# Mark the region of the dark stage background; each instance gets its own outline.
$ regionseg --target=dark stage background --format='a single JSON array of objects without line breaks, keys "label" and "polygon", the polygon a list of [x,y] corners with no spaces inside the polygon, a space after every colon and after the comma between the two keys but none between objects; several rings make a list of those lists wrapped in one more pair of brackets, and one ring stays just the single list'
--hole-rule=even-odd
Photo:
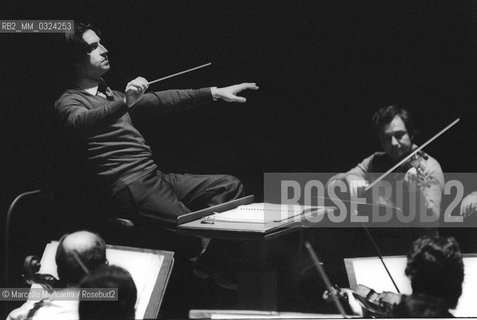
[{"label": "dark stage background", "polygon": [[[456,118],[467,107],[462,123],[429,147],[426,151],[440,161],[445,171],[469,172],[477,170],[475,115],[476,101],[477,3],[472,1],[285,1],[221,1],[57,1],[4,1],[0,7],[0,19],[69,19],[92,22],[102,30],[104,42],[109,51],[112,69],[105,77],[112,89],[123,90],[127,82],[139,75],[151,80],[208,62],[214,63],[210,67],[151,86],[150,90],[228,85],[245,81],[258,82],[259,92],[246,92],[247,104],[229,104],[220,102],[152,121],[136,120],[152,148],[159,167],[165,172],[219,173],[234,174],[244,181],[249,192],[261,197],[263,172],[333,172],[346,170],[379,147],[369,125],[370,116],[378,108],[391,103],[403,103],[414,113],[421,131],[416,143],[421,143]],[[61,89],[59,63],[58,34],[0,34],[1,49],[0,118],[0,213],[2,218],[15,194],[41,187],[47,177],[53,132],[49,112]]]}]

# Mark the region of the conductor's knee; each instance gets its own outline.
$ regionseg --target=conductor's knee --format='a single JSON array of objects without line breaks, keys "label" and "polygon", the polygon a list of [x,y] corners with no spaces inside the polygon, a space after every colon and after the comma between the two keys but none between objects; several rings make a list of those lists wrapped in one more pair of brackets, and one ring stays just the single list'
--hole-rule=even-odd
[{"label": "conductor's knee", "polygon": [[230,195],[230,200],[244,196],[245,193],[244,188],[242,181],[237,178],[237,177],[230,175],[223,175],[222,178],[225,187],[226,193]]}]

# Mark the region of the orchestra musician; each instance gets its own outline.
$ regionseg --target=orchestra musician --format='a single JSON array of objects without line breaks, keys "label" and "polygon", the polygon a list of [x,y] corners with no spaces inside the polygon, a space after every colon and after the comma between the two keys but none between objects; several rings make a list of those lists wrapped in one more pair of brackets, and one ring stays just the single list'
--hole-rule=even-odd
[{"label": "orchestra musician", "polygon": [[117,290],[117,299],[112,301],[96,300],[97,301],[81,300],[79,303],[79,320],[127,320],[136,319],[135,314],[135,308],[137,297],[137,289],[130,273],[126,270],[120,267],[112,265],[106,265],[97,269],[96,271],[85,276],[78,286],[82,289],[107,288],[113,288]]},{"label": "orchestra musician", "polygon": [[[315,239],[315,245],[320,253],[323,261],[330,271],[330,277],[334,278],[337,284],[341,286],[347,286],[347,279],[343,258],[361,256],[374,256],[378,254],[373,243],[375,243],[383,255],[394,255],[405,254],[413,240],[423,234],[437,234],[437,229],[415,228],[416,224],[408,226],[414,228],[373,228],[373,225],[368,225],[369,233],[361,228],[333,228],[321,229],[313,235]],[[373,125],[383,151],[376,152],[362,160],[358,165],[347,172],[334,175],[327,183],[327,191],[336,187],[338,182],[345,182],[351,197],[359,196],[360,188],[367,186],[380,174],[386,172],[415,150],[417,146],[413,143],[415,136],[415,124],[410,112],[397,105],[390,105],[380,109],[373,115],[372,120]],[[413,184],[419,186],[414,189],[419,194],[415,197],[419,204],[414,206],[418,210],[424,206],[427,215],[439,217],[444,184],[444,176],[440,165],[437,160],[427,154],[419,158],[418,166],[404,166],[397,169],[402,173],[391,176],[388,181],[403,181],[403,185],[410,190],[409,186]],[[381,197],[372,200],[379,204],[396,207],[401,204],[403,213],[411,209],[405,206],[411,202],[399,202],[395,197],[398,193],[393,192],[390,197]]]},{"label": "orchestra musician", "polygon": [[[85,275],[85,272],[80,265],[77,259],[79,258],[87,270],[93,271],[107,264],[106,253],[106,245],[103,239],[96,234],[86,231],[79,231],[64,236],[60,239],[56,253],[55,259],[59,280],[63,283],[65,288],[57,288],[54,290],[64,290],[70,288],[77,288],[80,282]],[[74,320],[79,318],[78,311],[78,305],[79,301],[76,299],[55,299],[55,297],[61,297],[61,294],[54,294],[38,301],[32,300],[27,301],[20,307],[12,311],[6,319],[10,320],[37,319],[66,320],[70,319]]]},{"label": "orchestra musician", "polygon": [[[414,241],[407,255],[407,261],[405,272],[411,283],[412,295],[399,295],[389,292],[380,294],[373,304],[377,304],[382,313],[377,316],[389,316],[399,318],[419,318],[424,317],[429,318],[449,318],[454,316],[449,311],[456,308],[462,292],[462,286],[464,278],[464,270],[463,257],[458,243],[453,237],[445,236],[423,236]],[[354,295],[347,294],[352,310],[359,315],[363,313],[356,308],[356,304],[353,300]],[[364,309],[363,315],[367,313]]]},{"label": "orchestra musician", "polygon": [[459,245],[453,237],[424,237],[420,238],[414,242],[407,256],[407,263],[405,271],[406,276],[411,280],[412,295],[403,297],[400,304],[394,307],[392,314],[395,317],[452,317],[449,309],[455,309],[462,292],[462,285],[464,278],[464,266],[462,256]]},{"label": "orchestra musician", "polygon": [[[455,309],[462,292],[462,286],[464,278],[464,270],[463,257],[458,243],[453,237],[443,236],[433,236],[425,235],[413,242],[408,252],[405,273],[411,282],[412,294],[408,295],[387,292],[377,293],[373,290],[362,285],[355,289],[330,288],[340,299],[342,306],[348,313],[356,316],[375,317],[417,318],[424,317],[440,318],[445,317],[453,317],[449,310]],[[326,290],[322,298],[330,299],[330,291]]]},{"label": "orchestra musician", "polygon": [[[390,105],[379,110],[372,116],[372,121],[378,136],[383,151],[376,152],[363,160],[358,165],[347,172],[338,174],[334,176],[329,180],[328,184],[332,186],[337,180],[341,180],[347,183],[351,195],[358,195],[359,188],[368,185],[374,177],[370,173],[384,173],[389,169],[407,156],[417,147],[413,142],[415,135],[415,127],[413,119],[410,113],[406,110],[396,105]],[[405,182],[409,183],[416,180],[425,183],[425,187],[419,188],[425,204],[425,209],[434,216],[440,216],[440,209],[444,184],[444,178],[442,170],[437,160],[426,154],[424,158],[420,158],[418,167],[413,167],[403,166],[400,170],[406,170],[404,178]],[[379,198],[378,201],[385,201],[392,205],[397,205],[393,198]]]}]

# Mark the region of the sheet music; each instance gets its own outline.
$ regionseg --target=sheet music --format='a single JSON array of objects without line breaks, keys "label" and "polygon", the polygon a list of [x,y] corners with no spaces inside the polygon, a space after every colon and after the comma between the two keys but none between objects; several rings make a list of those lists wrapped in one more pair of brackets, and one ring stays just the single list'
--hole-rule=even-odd
[{"label": "sheet music", "polygon": [[[163,262],[164,257],[159,255],[145,252],[128,251],[108,248],[106,253],[109,264],[119,266],[129,271],[137,288],[136,314],[135,318],[143,318],[152,293]],[[41,264],[40,273],[48,273],[58,278],[55,258],[58,242],[54,241],[47,244],[41,259]]]},{"label": "sheet music", "polygon": [[219,213],[215,213],[214,219],[217,221],[232,222],[257,223],[277,222],[289,219],[293,217],[301,215],[305,213],[319,210],[321,207],[282,204],[260,203],[251,203],[253,204],[243,205],[234,209]]}]

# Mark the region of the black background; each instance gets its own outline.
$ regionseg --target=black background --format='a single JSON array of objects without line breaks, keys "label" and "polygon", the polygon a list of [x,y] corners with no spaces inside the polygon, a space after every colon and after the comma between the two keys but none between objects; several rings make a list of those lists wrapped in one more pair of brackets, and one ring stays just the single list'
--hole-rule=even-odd
[{"label": "black background", "polygon": [[[379,108],[392,103],[401,103],[415,115],[420,132],[415,142],[421,144],[465,111],[461,123],[429,146],[425,151],[437,158],[446,172],[477,172],[477,159],[474,148],[477,137],[476,113],[477,1],[361,1],[313,0],[182,1],[172,0],[150,1],[10,1],[0,3],[0,19],[70,19],[94,23],[102,32],[102,41],[108,49],[112,68],[104,77],[112,89],[123,90],[127,82],[140,75],[151,80],[211,61],[213,66],[150,86],[150,90],[231,85],[245,81],[257,82],[261,90],[242,93],[249,101],[245,104],[215,103],[159,119],[137,119],[136,124],[152,147],[157,164],[164,172],[226,173],[235,175],[244,181],[246,188],[260,199],[264,172],[339,172],[347,170],[380,147],[370,125],[371,114]],[[43,187],[47,178],[54,133],[49,112],[62,89],[60,34],[0,34],[0,219],[3,233],[3,219],[9,204],[18,193]]]},{"label": "black background", "polygon": [[[346,170],[380,147],[369,125],[371,114],[378,108],[393,103],[402,103],[414,114],[421,131],[415,142],[421,143],[456,118],[466,107],[468,111],[476,108],[475,81],[475,64],[477,44],[477,3],[470,1],[229,1],[164,1],[51,1],[44,3],[33,1],[3,1],[0,13],[1,19],[69,19],[93,22],[102,32],[102,40],[108,49],[112,68],[105,77],[112,89],[123,90],[127,82],[139,75],[151,80],[208,62],[214,63],[210,67],[151,86],[150,90],[230,85],[244,81],[257,82],[261,90],[245,93],[247,104],[230,104],[219,102],[149,122],[140,120],[136,123],[153,149],[159,168],[166,172],[229,173],[241,178],[250,192],[261,196],[263,172],[333,172]],[[15,194],[41,187],[46,177],[53,131],[48,113],[62,89],[58,65],[60,36],[49,34],[0,34],[1,53],[0,116],[0,208],[3,215]],[[459,126],[428,147],[427,151],[440,161],[445,171],[467,172],[476,170],[474,112],[467,112]]]}]

